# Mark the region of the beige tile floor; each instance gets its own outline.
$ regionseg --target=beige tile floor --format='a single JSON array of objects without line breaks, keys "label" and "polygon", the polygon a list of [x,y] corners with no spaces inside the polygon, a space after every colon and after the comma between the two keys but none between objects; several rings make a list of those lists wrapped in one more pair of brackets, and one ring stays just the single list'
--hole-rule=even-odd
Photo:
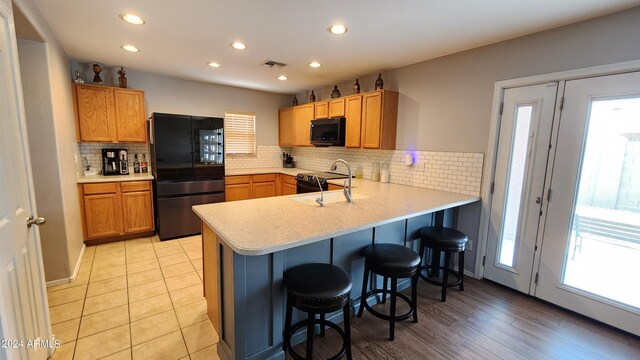
[{"label": "beige tile floor", "polygon": [[62,345],[54,354],[53,360],[82,359],[155,359],[180,360],[219,359],[216,352],[217,334],[206,314],[206,302],[202,293],[202,261],[201,236],[196,236],[161,242],[154,236],[87,247],[76,282],[47,288],[53,333]]}]

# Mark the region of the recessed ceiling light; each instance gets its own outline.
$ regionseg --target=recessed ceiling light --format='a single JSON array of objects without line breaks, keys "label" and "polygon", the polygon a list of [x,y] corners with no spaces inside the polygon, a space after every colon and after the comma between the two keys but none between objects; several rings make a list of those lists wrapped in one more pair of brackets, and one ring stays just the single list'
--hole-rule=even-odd
[{"label": "recessed ceiling light", "polygon": [[236,42],[238,41],[231,43],[230,46],[234,48],[239,50],[243,50],[246,49],[246,45],[241,42]]},{"label": "recessed ceiling light", "polygon": [[280,75],[278,78],[278,80],[282,80],[283,81],[288,79],[288,77],[284,75]]},{"label": "recessed ceiling light", "polygon": [[143,19],[136,15],[130,14],[121,14],[120,17],[123,20],[131,24],[137,25],[141,25],[145,23],[145,22]]},{"label": "recessed ceiling light", "polygon": [[343,34],[347,31],[347,29],[344,25],[338,24],[334,24],[328,28],[328,30],[330,33],[338,35]]},{"label": "recessed ceiling light", "polygon": [[316,61],[314,61],[308,64],[308,65],[313,68],[318,68],[322,65],[318,62]]},{"label": "recessed ceiling light", "polygon": [[123,44],[122,49],[123,49],[130,52],[139,52],[139,49],[132,45],[128,44],[124,45]]},{"label": "recessed ceiling light", "polygon": [[215,62],[208,62],[207,65],[214,68],[217,68],[221,66],[219,63]]}]

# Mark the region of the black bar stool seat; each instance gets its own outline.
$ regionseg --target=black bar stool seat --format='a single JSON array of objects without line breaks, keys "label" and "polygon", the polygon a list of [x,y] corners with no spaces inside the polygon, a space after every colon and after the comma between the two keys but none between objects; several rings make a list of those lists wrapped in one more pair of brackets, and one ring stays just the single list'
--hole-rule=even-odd
[{"label": "black bar stool seat", "polygon": [[[337,359],[346,354],[347,359],[351,360],[350,311],[350,292],[352,285],[351,279],[347,273],[338,267],[330,264],[314,264],[303,264],[290,270],[285,277],[284,284],[287,290],[286,318],[284,331],[283,350],[296,360],[312,359],[314,330],[316,324],[320,325],[321,335],[324,336],[326,325],[335,330],[340,334],[343,341],[343,345],[339,352],[330,358],[332,360]],[[307,330],[306,357],[302,357],[294,351],[291,345],[291,337],[305,326]],[[343,308],[344,324],[344,331],[335,323],[325,320],[326,314]],[[291,326],[293,307],[308,313],[307,320]],[[316,320],[316,313],[320,318]]]},{"label": "black bar stool seat", "polygon": [[[365,308],[373,315],[379,318],[390,321],[390,340],[394,340],[395,334],[395,322],[404,320],[412,316],[414,321],[417,322],[417,283],[421,258],[416,252],[409,248],[401,245],[393,244],[373,244],[364,249],[365,261],[365,267],[360,306],[357,317],[361,317]],[[376,294],[382,294],[383,298],[382,303],[386,302],[386,295],[390,294],[390,315],[383,314],[375,310],[367,303],[366,299],[370,296]],[[369,272],[380,275],[384,277],[383,289],[373,289],[367,292],[367,284],[369,276]],[[411,276],[411,298],[397,291],[397,280],[400,278],[406,278]],[[409,305],[409,310],[406,314],[396,315],[396,303],[398,297]],[[387,284],[389,277],[391,280],[391,287],[387,291]]]},{"label": "black bar stool seat", "polygon": [[[425,227],[420,230],[421,239],[420,248],[420,255],[424,256],[425,249],[429,248],[437,252],[444,252],[444,266],[435,263],[430,266],[428,265],[422,266],[421,269],[426,269],[432,271],[429,275],[434,276],[435,270],[443,270],[442,282],[425,275],[420,271],[420,277],[429,283],[441,286],[441,301],[446,301],[446,292],[448,287],[459,286],[460,290],[464,292],[464,280],[463,276],[464,266],[464,256],[466,244],[468,240],[467,235],[462,232],[455,229],[444,227]],[[456,271],[450,269],[450,258],[453,253],[458,253],[459,257],[458,266],[460,270]],[[448,278],[448,274],[452,274],[456,277],[455,281],[450,282]],[[436,256],[433,261],[438,261],[440,257]]]}]

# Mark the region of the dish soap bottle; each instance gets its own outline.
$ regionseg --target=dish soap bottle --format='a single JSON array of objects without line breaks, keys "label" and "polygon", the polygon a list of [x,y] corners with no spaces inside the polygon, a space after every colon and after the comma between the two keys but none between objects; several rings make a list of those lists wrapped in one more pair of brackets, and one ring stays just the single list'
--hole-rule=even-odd
[{"label": "dish soap bottle", "polygon": [[142,157],[141,168],[141,172],[144,173],[148,173],[148,163],[146,159],[146,154],[143,154]]},{"label": "dish soap bottle", "polygon": [[360,164],[358,164],[356,165],[355,174],[355,178],[361,179],[363,176],[363,172],[362,168]]}]

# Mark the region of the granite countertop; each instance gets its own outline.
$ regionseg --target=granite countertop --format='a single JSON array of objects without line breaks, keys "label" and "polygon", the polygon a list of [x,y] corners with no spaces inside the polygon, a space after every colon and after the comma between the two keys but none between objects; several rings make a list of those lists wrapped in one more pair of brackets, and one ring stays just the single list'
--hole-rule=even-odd
[{"label": "granite countertop", "polygon": [[134,181],[138,181],[153,180],[154,178],[151,173],[140,174],[118,175],[102,176],[104,175],[82,176],[77,178],[77,184],[90,183],[118,182]]},{"label": "granite countertop", "polygon": [[[304,196],[318,197],[320,193],[302,194],[193,206],[193,210],[220,238],[237,253],[243,255],[262,255],[303,245],[412,217],[479,201],[480,197],[394,184],[375,182],[363,179],[353,179],[354,203],[347,203],[343,198],[337,202],[327,202],[323,208],[316,204],[311,205],[291,199]],[[342,190],[325,192],[325,197],[342,196]]]},{"label": "granite countertop", "polygon": [[287,168],[278,167],[274,168],[258,168],[236,169],[225,169],[225,176],[247,175],[262,174],[278,173],[287,175],[294,176],[301,172],[310,172],[310,170],[303,169],[299,168]]}]

